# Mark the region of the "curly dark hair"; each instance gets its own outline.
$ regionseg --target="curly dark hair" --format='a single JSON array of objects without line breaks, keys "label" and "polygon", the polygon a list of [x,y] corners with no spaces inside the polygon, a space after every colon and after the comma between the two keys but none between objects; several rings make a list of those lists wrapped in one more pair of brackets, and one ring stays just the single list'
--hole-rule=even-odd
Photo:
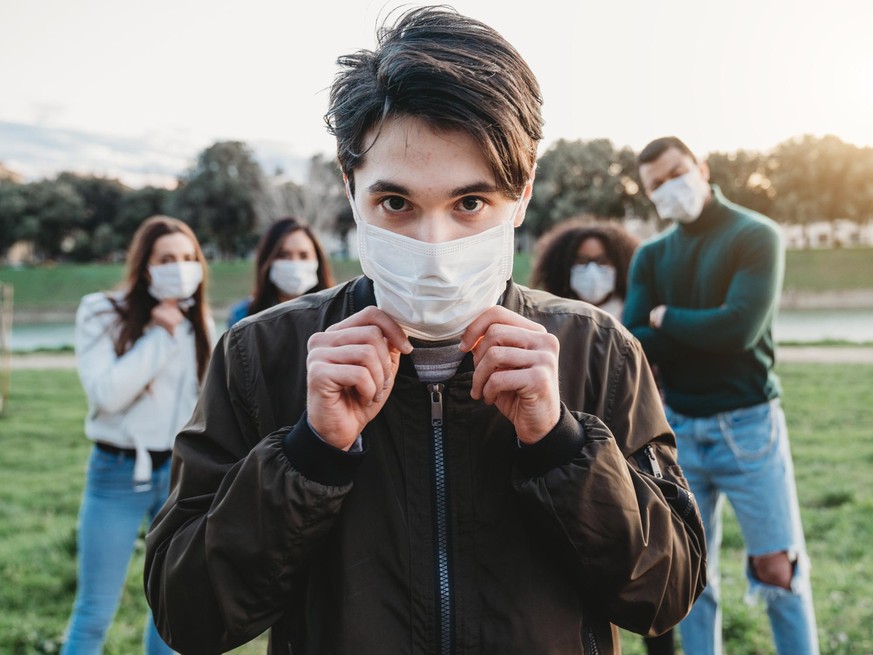
[{"label": "curly dark hair", "polygon": [[397,117],[414,117],[439,130],[461,130],[480,145],[498,186],[507,196],[517,198],[530,178],[536,158],[537,146],[542,137],[541,93],[535,76],[516,49],[491,27],[460,14],[447,6],[432,6],[405,11],[392,26],[384,26],[379,31],[376,51],[362,50],[338,59],[339,70],[330,92],[329,109],[325,116],[328,131],[336,137],[338,159],[343,172],[349,177],[350,191],[354,193],[353,171],[361,164],[371,144],[364,140],[388,120]]},{"label": "curly dark hair", "polygon": [[626,298],[628,270],[632,256],[639,244],[639,239],[618,224],[611,222],[592,222],[579,219],[572,219],[559,224],[541,237],[535,246],[536,258],[531,272],[530,286],[541,288],[561,297],[579,298],[570,287],[570,269],[574,265],[580,244],[589,238],[595,238],[600,241],[616,269],[616,285],[613,294],[622,299]]}]

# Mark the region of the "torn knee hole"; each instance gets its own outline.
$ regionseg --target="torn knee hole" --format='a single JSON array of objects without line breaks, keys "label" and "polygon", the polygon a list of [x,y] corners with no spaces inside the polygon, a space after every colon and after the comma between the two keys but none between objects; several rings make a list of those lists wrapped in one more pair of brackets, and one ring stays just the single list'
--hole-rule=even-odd
[{"label": "torn knee hole", "polygon": [[790,557],[788,552],[782,551],[765,555],[749,557],[749,565],[753,577],[762,583],[790,590],[797,563],[796,557]]}]

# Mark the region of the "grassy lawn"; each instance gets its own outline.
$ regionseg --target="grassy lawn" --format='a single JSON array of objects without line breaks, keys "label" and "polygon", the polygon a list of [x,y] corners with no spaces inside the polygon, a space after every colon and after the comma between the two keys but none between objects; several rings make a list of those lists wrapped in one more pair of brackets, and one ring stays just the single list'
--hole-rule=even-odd
[{"label": "grassy lawn", "polygon": [[[113,288],[123,276],[123,265],[83,264],[60,264],[51,266],[18,269],[0,268],[0,282],[12,283],[15,288],[15,306],[18,311],[39,312],[56,311],[73,314],[80,299],[86,293]],[[832,290],[870,289],[873,278],[873,248],[805,251],[788,251],[787,256],[785,290],[822,292]],[[249,293],[253,277],[253,263],[249,261],[227,262],[215,262],[210,265],[209,298],[213,308],[224,309]],[[358,261],[336,260],[332,263],[337,281],[344,281],[361,273]],[[525,285],[529,278],[531,260],[529,255],[523,254],[516,256],[513,279]]]},{"label": "grassy lawn", "polygon": [[873,250],[869,248],[844,249],[790,250],[786,252],[786,270],[784,286],[786,290],[824,291],[870,289],[873,285]]},{"label": "grassy lawn", "polygon": [[[7,414],[0,418],[0,644],[0,653],[13,655],[57,652],[75,592],[75,525],[89,445],[82,433],[85,402],[74,371],[14,371]],[[873,654],[873,553],[867,546],[873,539],[873,496],[870,469],[873,464],[873,405],[870,400],[873,365],[784,364],[780,368],[785,390],[784,404],[788,419],[804,522],[813,566],[813,582],[823,654]],[[727,516],[723,551],[726,651],[732,655],[773,654],[763,608],[743,604],[742,543],[734,520]],[[110,632],[106,654],[123,655],[140,652],[141,625],[146,607],[142,592],[143,551],[141,542],[134,557],[120,612]],[[624,635],[625,653],[643,654],[642,640],[634,635]],[[265,652],[263,638],[236,651],[239,655]]]},{"label": "grassy lawn", "polygon": [[[57,265],[29,268],[0,268],[0,281],[14,285],[14,301],[16,310],[29,312],[56,311],[70,314],[74,313],[81,297],[88,293],[114,288],[122,278],[124,269],[122,264],[57,264]],[[239,260],[227,262],[215,262],[210,265],[208,288],[209,300],[213,307],[225,308],[250,293],[254,275],[252,262]],[[346,280],[360,273],[360,267],[356,261],[335,261],[332,266],[338,280]]]}]

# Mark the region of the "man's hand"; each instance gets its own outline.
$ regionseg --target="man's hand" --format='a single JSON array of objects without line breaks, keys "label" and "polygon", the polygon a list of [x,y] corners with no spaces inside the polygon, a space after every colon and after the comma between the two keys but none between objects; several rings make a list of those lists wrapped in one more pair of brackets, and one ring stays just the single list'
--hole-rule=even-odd
[{"label": "man's hand", "polygon": [[151,311],[151,319],[154,324],[163,328],[172,336],[177,326],[184,320],[185,316],[179,308],[176,300],[172,299],[168,299],[160,302],[153,307]]},{"label": "man's hand", "polygon": [[514,424],[519,441],[528,445],[538,442],[558,423],[561,411],[558,378],[559,341],[541,326],[501,306],[496,306],[487,310],[472,322],[463,335],[460,349],[473,352],[475,368],[471,396],[475,399],[482,398],[486,404],[493,404]]},{"label": "man's hand", "polygon": [[381,410],[392,389],[401,353],[409,354],[413,348],[401,327],[384,312],[375,307],[368,307],[319,333],[313,334],[308,341],[307,374],[307,412],[310,425],[324,441],[337,448],[347,450],[355,441],[364,428]]},{"label": "man's hand", "polygon": [[667,309],[667,305],[659,305],[651,310],[649,316],[649,326],[654,329],[660,329],[663,322],[663,319]]}]

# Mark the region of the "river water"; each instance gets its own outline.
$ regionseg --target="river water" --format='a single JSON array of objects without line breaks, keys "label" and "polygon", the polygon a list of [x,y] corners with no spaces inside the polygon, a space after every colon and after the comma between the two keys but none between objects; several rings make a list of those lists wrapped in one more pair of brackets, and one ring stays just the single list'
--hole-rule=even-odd
[{"label": "river water", "polygon": [[[778,316],[774,328],[774,336],[777,342],[808,343],[826,340],[837,340],[859,343],[864,342],[873,343],[873,309],[805,310],[783,309]],[[10,347],[12,351],[23,352],[39,349],[57,349],[73,346],[74,328],[72,323],[13,324]]]}]

